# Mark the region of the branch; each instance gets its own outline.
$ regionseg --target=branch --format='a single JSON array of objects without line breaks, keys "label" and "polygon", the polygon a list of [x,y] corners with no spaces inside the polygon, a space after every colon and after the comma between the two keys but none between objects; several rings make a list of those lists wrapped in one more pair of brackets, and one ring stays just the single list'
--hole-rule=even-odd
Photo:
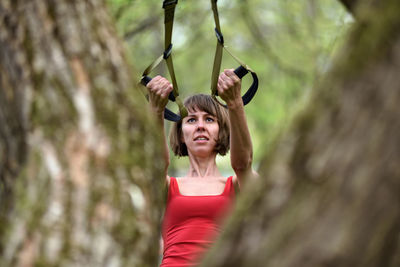
[{"label": "branch", "polygon": [[261,50],[265,53],[268,58],[271,59],[280,70],[299,79],[304,82],[306,74],[301,70],[288,65],[282,62],[280,58],[274,52],[267,40],[266,40],[262,30],[259,27],[257,23],[254,18],[254,14],[249,13],[251,12],[248,7],[247,1],[243,1],[246,5],[246,7],[240,8],[243,19],[251,34],[256,43],[262,48]]},{"label": "branch", "polygon": [[147,29],[152,27],[160,20],[160,16],[154,16],[144,20],[136,27],[131,30],[126,32],[123,37],[125,41],[127,41],[134,37],[137,34]]}]

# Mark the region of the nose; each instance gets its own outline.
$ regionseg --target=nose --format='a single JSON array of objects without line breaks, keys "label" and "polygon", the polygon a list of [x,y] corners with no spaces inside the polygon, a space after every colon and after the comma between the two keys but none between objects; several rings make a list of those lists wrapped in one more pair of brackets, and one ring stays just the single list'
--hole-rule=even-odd
[{"label": "nose", "polygon": [[204,130],[204,125],[205,127],[204,121],[201,119],[199,119],[197,125],[197,131]]}]

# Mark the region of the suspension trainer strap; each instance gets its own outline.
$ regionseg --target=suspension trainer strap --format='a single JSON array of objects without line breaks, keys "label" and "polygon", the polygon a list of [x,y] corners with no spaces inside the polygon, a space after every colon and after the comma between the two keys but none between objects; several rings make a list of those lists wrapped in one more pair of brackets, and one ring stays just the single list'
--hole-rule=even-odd
[{"label": "suspension trainer strap", "polygon": [[226,105],[221,103],[216,97],[218,93],[217,87],[223,53],[223,49],[238,62],[240,66],[234,70],[235,73],[240,79],[244,76],[249,72],[250,72],[253,78],[253,83],[245,94],[242,98],[244,105],[248,104],[254,96],[258,88],[258,78],[256,74],[249,66],[244,63],[238,58],[231,53],[224,44],[224,38],[221,29],[219,19],[217,4],[217,0],[211,0],[211,3],[214,17],[215,25],[215,31],[217,39],[217,43],[216,50],[214,58],[214,62],[211,81],[211,89],[212,97],[220,104],[225,107],[227,107]]},{"label": "suspension trainer strap", "polygon": [[214,97],[218,94],[217,87],[218,79],[220,70],[223,52],[224,43],[224,39],[220,28],[219,18],[217,6],[217,0],[211,0],[212,8],[214,17],[215,25],[215,31],[217,39],[216,51],[215,52],[214,61],[211,80],[211,88],[212,96]]},{"label": "suspension trainer strap", "polygon": [[175,98],[179,95],[178,91],[178,87],[173,66],[172,55],[171,56],[172,50],[172,36],[174,17],[175,8],[178,1],[176,0],[165,0],[163,3],[163,8],[165,12],[164,21],[165,29],[164,48],[163,57],[165,60],[172,80],[173,88],[173,94]]},{"label": "suspension trainer strap", "polygon": [[174,16],[175,8],[179,0],[164,0],[163,3],[164,14],[165,36],[165,40],[164,44],[165,49],[162,55],[160,56],[146,68],[142,75],[141,84],[146,85],[152,79],[148,76],[151,71],[159,65],[164,58],[167,65],[169,71],[173,86],[173,90],[169,96],[169,100],[174,101],[178,105],[179,109],[180,116],[167,109],[165,109],[164,115],[165,119],[173,121],[178,121],[187,115],[187,111],[179,97],[178,87],[175,75],[172,58],[172,35]]},{"label": "suspension trainer strap", "polygon": [[186,117],[188,113],[181,100],[179,97],[178,87],[175,75],[172,58],[171,51],[172,53],[172,34],[175,8],[179,0],[164,0],[163,4],[163,8],[165,11],[165,17],[164,21],[165,27],[165,49],[163,57],[166,61],[173,85],[173,96],[174,100],[177,104],[179,108],[179,112],[181,117],[182,118]]}]

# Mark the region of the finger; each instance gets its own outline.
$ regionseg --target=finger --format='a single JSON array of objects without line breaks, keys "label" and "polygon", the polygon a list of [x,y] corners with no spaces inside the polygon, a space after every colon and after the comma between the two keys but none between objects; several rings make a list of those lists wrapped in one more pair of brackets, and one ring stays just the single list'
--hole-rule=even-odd
[{"label": "finger", "polygon": [[227,88],[227,84],[229,81],[228,77],[223,73],[222,72],[219,76],[218,80],[219,84],[221,87],[226,89]]},{"label": "finger", "polygon": [[159,81],[165,79],[163,76],[159,75],[158,75],[153,78],[155,81]]},{"label": "finger", "polygon": [[225,69],[224,72],[221,73],[221,77],[224,78],[222,79],[230,83],[233,83],[239,80],[240,80],[236,74],[234,73],[233,69]]},{"label": "finger", "polygon": [[168,97],[169,93],[168,91],[164,91],[161,96],[162,99],[166,99]]},{"label": "finger", "polygon": [[235,75],[234,70],[235,69],[224,69],[224,74],[228,76],[232,76]]},{"label": "finger", "polygon": [[219,78],[220,78],[225,81],[226,80],[228,80],[229,79],[225,72],[221,72],[219,76]]},{"label": "finger", "polygon": [[162,101],[165,101],[165,98],[166,100],[173,89],[173,85],[168,82],[165,87],[163,86],[159,88],[158,89],[155,93],[157,97],[162,99]]},{"label": "finger", "polygon": [[225,75],[235,83],[239,82],[240,80],[240,79],[234,71],[234,69],[225,69],[224,72]]},{"label": "finger", "polygon": [[159,92],[162,94],[165,92],[165,93],[169,94],[173,89],[173,88],[172,84],[168,81],[165,82],[165,84],[164,82],[160,88]]},{"label": "finger", "polygon": [[173,85],[172,84],[168,84],[170,85],[168,86],[166,91],[167,93],[168,94],[172,92],[173,90]]},{"label": "finger", "polygon": [[227,89],[233,86],[234,84],[234,83],[233,79],[229,77],[224,74],[223,73],[220,77],[221,79],[222,87],[224,87],[224,89]]},{"label": "finger", "polygon": [[221,75],[220,76],[218,79],[218,81],[217,86],[219,90],[220,88],[222,92],[223,91],[227,89],[227,87],[226,83]]},{"label": "finger", "polygon": [[224,95],[225,90],[222,86],[219,86],[217,87],[218,95],[222,96],[220,95]]},{"label": "finger", "polygon": [[167,83],[169,83],[169,81],[165,78],[159,75],[158,75],[153,78],[152,79],[147,85],[148,88],[154,88],[165,85]]},{"label": "finger", "polygon": [[222,81],[218,83],[217,90],[219,95],[222,96],[226,94],[228,91],[229,93],[229,88],[225,82]]},{"label": "finger", "polygon": [[160,95],[163,91],[168,90],[168,89],[171,85],[168,80],[164,78],[159,76],[154,78],[154,82],[149,86],[150,91],[155,94]]},{"label": "finger", "polygon": [[150,80],[146,86],[147,88],[152,89],[157,85],[159,80],[161,76],[160,77],[159,75],[155,77]]}]

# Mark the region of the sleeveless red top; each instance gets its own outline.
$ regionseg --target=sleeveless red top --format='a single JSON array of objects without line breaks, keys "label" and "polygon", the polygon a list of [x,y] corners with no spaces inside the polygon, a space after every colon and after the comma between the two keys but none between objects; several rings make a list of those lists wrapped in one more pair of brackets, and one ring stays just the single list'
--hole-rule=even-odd
[{"label": "sleeveless red top", "polygon": [[179,188],[176,179],[171,176],[168,192],[168,196],[162,228],[162,235],[164,242],[163,260],[160,267],[184,267],[196,265],[199,261],[202,254],[210,247],[217,235],[221,231],[220,227],[223,219],[227,213],[235,197],[235,192],[232,181],[232,176],[227,179],[223,193],[219,195],[191,196],[180,195]]}]

